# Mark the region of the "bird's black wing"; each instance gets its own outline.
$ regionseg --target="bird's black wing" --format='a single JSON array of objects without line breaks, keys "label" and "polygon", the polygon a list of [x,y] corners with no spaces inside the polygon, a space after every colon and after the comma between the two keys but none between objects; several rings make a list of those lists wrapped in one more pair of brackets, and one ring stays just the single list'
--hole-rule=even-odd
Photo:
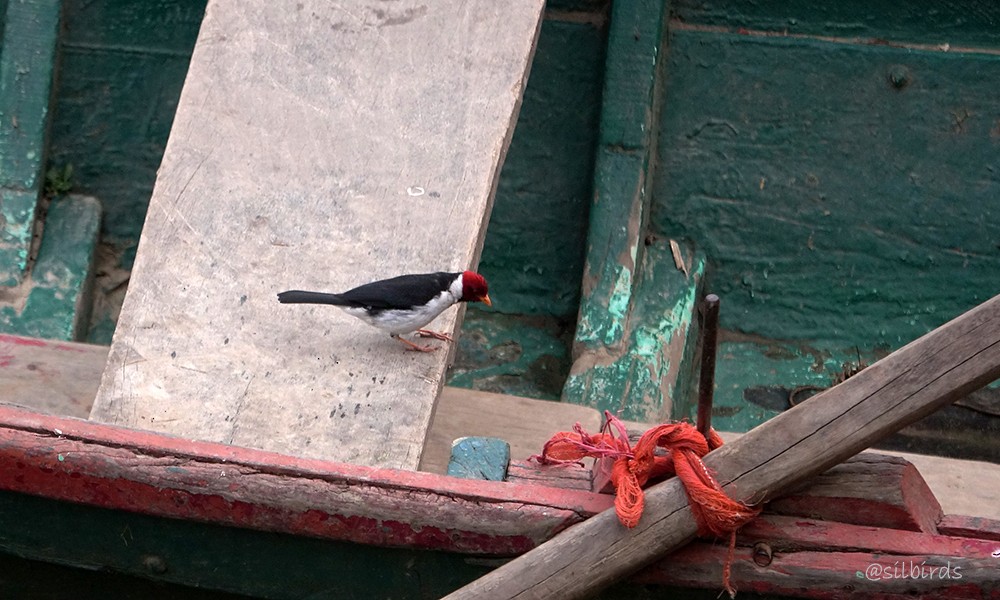
[{"label": "bird's black wing", "polygon": [[462,274],[459,273],[438,272],[427,274],[409,274],[366,284],[340,294],[340,298],[356,306],[377,310],[405,309],[426,304],[443,291],[447,290],[454,280]]}]

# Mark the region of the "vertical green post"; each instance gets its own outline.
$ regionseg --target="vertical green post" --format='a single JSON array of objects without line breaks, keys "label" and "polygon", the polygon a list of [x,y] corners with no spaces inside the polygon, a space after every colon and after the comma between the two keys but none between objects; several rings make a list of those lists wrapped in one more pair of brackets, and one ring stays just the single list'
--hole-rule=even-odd
[{"label": "vertical green post", "polygon": [[0,54],[0,286],[16,286],[23,278],[31,246],[33,228],[38,202],[44,183],[45,151],[52,94],[58,54],[61,0],[18,0],[6,3],[3,24],[2,50]]}]

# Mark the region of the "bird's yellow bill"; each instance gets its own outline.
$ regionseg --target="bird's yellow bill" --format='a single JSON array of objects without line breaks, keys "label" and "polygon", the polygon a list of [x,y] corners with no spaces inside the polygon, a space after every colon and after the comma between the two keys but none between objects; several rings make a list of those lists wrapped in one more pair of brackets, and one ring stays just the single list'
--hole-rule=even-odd
[{"label": "bird's yellow bill", "polygon": [[492,303],[491,300],[488,295],[484,295],[480,300],[488,306],[492,307]]}]

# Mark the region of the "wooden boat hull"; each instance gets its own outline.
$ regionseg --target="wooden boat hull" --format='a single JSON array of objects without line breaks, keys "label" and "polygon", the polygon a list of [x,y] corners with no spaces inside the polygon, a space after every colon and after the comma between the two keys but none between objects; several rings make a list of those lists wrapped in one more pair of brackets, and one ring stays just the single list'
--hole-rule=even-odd
[{"label": "wooden boat hull", "polygon": [[[291,457],[256,450],[187,440],[0,406],[0,551],[5,555],[262,598],[341,597],[432,598],[441,596],[612,504],[611,496],[553,485],[560,477],[538,480],[530,465],[516,465],[511,474],[522,483],[465,480],[433,474],[364,467]],[[858,518],[883,519],[894,501],[910,518],[886,521],[886,526],[823,521],[801,513],[822,517],[848,500],[804,493],[776,503],[771,512],[743,530],[734,565],[734,581],[740,590],[818,598],[857,597],[1000,597],[993,554],[1000,546],[1000,523],[940,515],[908,477],[919,476],[912,466],[881,472],[887,490],[900,489],[899,500],[854,501]],[[635,576],[635,584],[718,589],[726,545],[699,541]],[[927,584],[927,578],[899,576],[891,580],[859,577],[873,563],[891,576],[902,569],[946,567],[953,577]],[[772,514],[784,510],[800,515]]]}]

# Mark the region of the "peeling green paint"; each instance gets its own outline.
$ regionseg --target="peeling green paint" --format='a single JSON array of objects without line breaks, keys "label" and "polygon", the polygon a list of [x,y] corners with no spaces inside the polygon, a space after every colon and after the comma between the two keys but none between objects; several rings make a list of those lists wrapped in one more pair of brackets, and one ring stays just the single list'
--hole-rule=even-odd
[{"label": "peeling green paint", "polygon": [[594,349],[619,345],[625,332],[623,322],[632,300],[634,278],[632,273],[638,253],[639,229],[644,209],[645,197],[642,191],[647,160],[639,153],[621,153],[608,148],[601,148],[596,157],[594,198],[590,211],[590,222],[587,240],[587,261],[583,284],[575,344],[579,347]]},{"label": "peeling green paint", "polygon": [[32,239],[32,228],[40,194],[39,183],[44,164],[48,122],[48,107],[52,92],[57,60],[61,5],[60,0],[26,0],[19,2],[5,3],[0,58],[0,205],[0,286],[15,286],[23,279]]},{"label": "peeling green paint", "polygon": [[0,331],[39,338],[69,340],[80,340],[85,333],[90,313],[89,294],[93,276],[93,262],[100,224],[101,210],[100,203],[91,197],[71,196],[53,200],[48,209],[42,242],[29,279],[22,283],[16,294],[24,297],[22,305],[0,305]]},{"label": "peeling green paint", "polygon": [[563,390],[564,400],[612,412],[628,420],[659,421],[672,417],[672,401],[689,396],[693,377],[690,371],[690,361],[696,345],[693,324],[696,303],[700,295],[700,284],[704,271],[703,257],[693,257],[687,276],[675,267],[667,240],[661,240],[647,246],[628,319],[623,322],[628,330],[626,342],[618,352],[583,352],[578,358]]}]

